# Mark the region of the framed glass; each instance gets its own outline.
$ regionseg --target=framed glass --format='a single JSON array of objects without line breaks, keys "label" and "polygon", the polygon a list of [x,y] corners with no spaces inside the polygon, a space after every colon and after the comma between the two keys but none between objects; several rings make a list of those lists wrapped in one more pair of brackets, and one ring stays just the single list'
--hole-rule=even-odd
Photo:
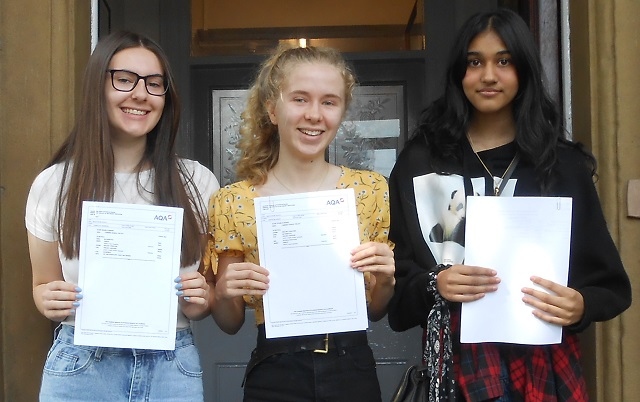
[{"label": "framed glass", "polygon": [[[393,86],[357,86],[354,91],[354,97],[334,141],[330,144],[327,154],[327,160],[331,163],[358,169],[374,170],[388,177],[401,147],[406,130],[404,103],[404,89],[402,85]],[[236,145],[240,139],[239,128],[241,121],[241,114],[244,109],[248,90],[212,90],[212,157],[214,171],[218,172],[221,186],[235,182],[235,165],[240,155]]]}]

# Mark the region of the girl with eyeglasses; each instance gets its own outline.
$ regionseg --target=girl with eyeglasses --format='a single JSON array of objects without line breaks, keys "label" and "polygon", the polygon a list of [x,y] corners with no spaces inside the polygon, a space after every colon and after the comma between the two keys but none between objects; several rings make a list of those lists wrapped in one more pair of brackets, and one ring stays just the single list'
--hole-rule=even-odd
[{"label": "girl with eyeglasses", "polygon": [[[56,337],[45,362],[40,393],[40,401],[81,401],[98,400],[121,401],[147,400],[162,401],[203,401],[202,370],[189,326],[190,320],[199,320],[209,315],[211,278],[205,278],[199,270],[205,244],[207,200],[220,186],[212,172],[197,162],[178,157],[175,150],[180,114],[180,104],[166,55],[155,42],[144,36],[129,32],[115,32],[101,40],[90,57],[85,71],[81,102],[74,128],[44,169],[34,180],[27,200],[25,221],[27,227],[33,279],[33,296],[37,309],[48,319],[61,323],[56,330]],[[181,207],[184,211],[179,277],[169,284],[176,294],[170,292],[167,297],[179,297],[175,351],[74,345],[74,311],[82,305],[83,291],[78,286],[81,211],[83,201],[96,201]],[[123,276],[121,289],[114,289],[114,298],[125,298],[140,285]],[[142,308],[131,304],[130,309]]]}]

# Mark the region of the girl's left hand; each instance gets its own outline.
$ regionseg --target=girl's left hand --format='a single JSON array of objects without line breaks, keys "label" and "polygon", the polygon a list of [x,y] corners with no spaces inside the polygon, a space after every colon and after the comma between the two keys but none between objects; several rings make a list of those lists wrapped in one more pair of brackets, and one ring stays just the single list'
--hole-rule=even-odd
[{"label": "girl's left hand", "polygon": [[584,300],[581,294],[576,290],[533,275],[530,279],[535,284],[547,289],[550,293],[525,287],[521,290],[525,295],[522,300],[527,304],[535,308],[532,313],[543,321],[562,326],[568,326],[577,323],[582,319],[584,312]]},{"label": "girl's left hand", "polygon": [[395,269],[394,254],[388,244],[375,242],[368,242],[360,245],[351,251],[351,267],[361,272],[370,272],[373,276],[373,280],[372,287],[376,286],[385,285],[393,287],[395,283],[394,273]]},{"label": "girl's left hand", "polygon": [[201,305],[202,306],[208,306],[209,300],[210,285],[202,274],[196,271],[181,274],[180,276],[175,279],[176,284],[175,287],[177,289],[176,293],[179,297],[180,303]]}]

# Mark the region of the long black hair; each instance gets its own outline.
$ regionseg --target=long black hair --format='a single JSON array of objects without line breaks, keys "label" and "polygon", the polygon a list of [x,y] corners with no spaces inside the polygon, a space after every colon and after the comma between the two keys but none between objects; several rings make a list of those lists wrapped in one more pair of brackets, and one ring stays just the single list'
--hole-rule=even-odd
[{"label": "long black hair", "polygon": [[[444,172],[452,160],[462,161],[460,142],[465,136],[475,110],[465,95],[462,85],[462,81],[466,73],[468,57],[467,53],[471,41],[479,34],[489,30],[495,32],[502,40],[510,53],[512,62],[515,66],[518,80],[518,92],[513,101],[512,110],[516,128],[515,141],[523,159],[534,165],[538,182],[543,193],[549,188],[553,169],[557,161],[556,150],[559,142],[570,144],[565,138],[559,109],[548,93],[545,87],[541,60],[533,37],[527,25],[519,15],[505,7],[476,14],[468,19],[460,29],[450,53],[447,69],[444,95],[424,110],[414,134],[424,136],[430,148],[430,163],[436,172]],[[595,159],[583,149],[592,167],[592,173],[595,173]],[[578,147],[583,148],[575,143],[571,145]]]}]

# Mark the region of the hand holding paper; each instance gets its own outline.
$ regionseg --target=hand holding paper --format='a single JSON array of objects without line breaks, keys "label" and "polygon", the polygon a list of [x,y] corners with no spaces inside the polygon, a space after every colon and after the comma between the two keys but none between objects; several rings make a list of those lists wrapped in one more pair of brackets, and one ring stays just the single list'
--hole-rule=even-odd
[{"label": "hand holding paper", "polygon": [[205,277],[197,271],[193,271],[184,273],[175,279],[176,284],[175,287],[177,289],[176,294],[179,298],[179,306],[186,317],[192,320],[200,319],[209,314],[210,310],[209,306],[210,286]]},{"label": "hand holding paper", "polygon": [[[363,275],[351,267],[351,251],[359,246],[355,196],[353,189],[324,191],[255,198],[255,205],[260,261],[270,272],[269,291],[264,295],[265,328],[267,338],[362,330],[367,328],[368,320]],[[371,254],[371,246],[364,246],[365,265],[369,265],[367,258],[379,258]]]},{"label": "hand holding paper", "polygon": [[386,307],[393,294],[395,282],[395,267],[394,254],[388,244],[375,242],[368,242],[358,246],[352,251],[351,266],[361,272],[370,274],[365,281],[365,285],[368,289],[372,289],[371,299],[368,310],[371,321],[377,321],[386,315]]},{"label": "hand holding paper", "polygon": [[[565,320],[574,319],[581,309],[572,304],[581,304],[566,286],[568,275],[572,202],[571,198],[551,197],[467,197],[467,207],[465,248],[465,264],[489,267],[497,272],[500,282],[496,291],[487,293],[480,299],[462,304],[461,329],[461,343],[499,342],[523,344],[549,344],[560,343],[562,336],[562,320],[540,319],[541,312],[547,310],[546,314],[556,316],[560,312]],[[530,292],[526,297],[537,297],[539,301],[527,303],[523,302],[523,288],[535,289],[536,293]],[[549,280],[561,286],[546,290],[538,285],[550,285]],[[530,280],[533,275],[548,281],[535,283]],[[542,295],[557,289],[561,294]],[[542,309],[536,313],[535,308]]]},{"label": "hand holding paper", "polygon": [[393,252],[386,243],[367,242],[358,246],[352,251],[351,266],[361,272],[370,272],[375,276],[377,283],[395,285],[395,280],[394,274],[395,270],[394,256]]},{"label": "hand holding paper", "polygon": [[[173,279],[178,275],[180,263],[183,209],[160,206],[86,201],[83,204],[79,258],[79,277],[78,284],[83,290],[83,300],[77,311],[75,324],[74,343],[80,345],[168,350],[175,350],[175,342],[178,298],[175,294]],[[128,283],[128,293],[123,291],[123,283]]]},{"label": "hand holding paper", "polygon": [[268,288],[269,278],[269,271],[262,267],[253,263],[241,261],[242,262],[232,262],[227,264],[224,260],[230,259],[227,257],[220,257],[218,276],[215,290],[217,299],[230,299],[247,295],[264,295]]},{"label": "hand holding paper", "polygon": [[495,270],[487,268],[464,265],[452,265],[454,266],[440,272],[437,283],[439,293],[447,300],[453,302],[469,302],[477,300],[483,297],[488,292],[493,292],[497,290],[500,281]]},{"label": "hand holding paper", "polygon": [[574,289],[564,286],[558,284],[546,279],[535,276],[531,278],[532,282],[547,290],[547,292],[540,291],[533,288],[525,287],[522,291],[526,295],[523,299],[524,302],[534,307],[533,314],[537,317],[549,323],[564,326],[571,325],[581,320],[584,313],[584,301],[582,295]]}]

